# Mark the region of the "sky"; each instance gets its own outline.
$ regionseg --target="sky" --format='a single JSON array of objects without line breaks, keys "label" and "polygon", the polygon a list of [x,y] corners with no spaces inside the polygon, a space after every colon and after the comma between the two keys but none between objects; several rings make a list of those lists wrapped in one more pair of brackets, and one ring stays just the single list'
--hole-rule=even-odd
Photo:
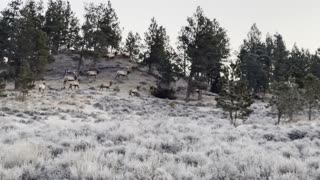
[{"label": "sky", "polygon": [[[313,52],[320,47],[320,0],[225,0],[110,0],[119,18],[122,29],[125,37],[129,31],[137,32],[142,36],[146,31],[153,17],[155,17],[158,23],[166,28],[172,44],[175,47],[178,34],[182,26],[186,25],[186,19],[193,14],[198,6],[202,7],[207,17],[218,20],[221,26],[225,28],[230,39],[231,48],[233,54],[238,51],[241,44],[246,37],[249,30],[253,23],[256,23],[265,38],[267,33],[272,34],[278,33],[282,34],[289,50],[296,42],[298,47],[302,47]],[[79,18],[83,18],[84,12],[84,4],[91,2],[97,3],[104,2],[108,0],[70,0],[72,8],[76,13]],[[0,9],[3,9],[10,0],[0,0]],[[47,0],[43,0],[46,4]]]}]

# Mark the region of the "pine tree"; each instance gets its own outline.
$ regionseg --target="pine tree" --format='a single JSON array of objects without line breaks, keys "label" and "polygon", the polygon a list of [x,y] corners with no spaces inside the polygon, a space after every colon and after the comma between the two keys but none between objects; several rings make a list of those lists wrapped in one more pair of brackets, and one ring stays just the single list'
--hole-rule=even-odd
[{"label": "pine tree", "polygon": [[130,60],[135,61],[139,58],[140,52],[140,50],[142,46],[141,42],[141,38],[138,33],[134,34],[133,32],[129,32],[125,43],[125,47],[124,48],[125,52],[129,53],[129,56]]},{"label": "pine tree", "polygon": [[237,119],[241,119],[245,122],[246,117],[250,115],[253,111],[249,108],[253,104],[253,100],[249,89],[248,88],[247,84],[242,80],[236,80],[237,74],[237,69],[236,64],[231,64],[230,68],[226,68],[224,71],[224,81],[225,81],[223,89],[220,95],[217,99],[217,105],[221,107],[226,111],[229,113],[230,121],[232,125],[237,126]]},{"label": "pine tree", "polygon": [[5,91],[6,87],[6,83],[5,79],[2,75],[1,73],[0,76],[0,97],[6,97]]},{"label": "pine tree", "polygon": [[289,71],[290,71],[289,58],[289,53],[285,45],[285,43],[282,36],[280,34],[276,34],[275,36],[274,34],[274,39],[273,44],[274,44],[272,56],[274,69],[273,74],[273,79],[278,82],[283,81],[288,81],[288,80],[290,76]]},{"label": "pine tree", "polygon": [[308,74],[304,79],[303,84],[304,88],[303,95],[302,93],[303,98],[306,103],[308,111],[308,119],[311,120],[312,120],[312,112],[313,108],[318,107],[319,103],[320,91],[320,83],[319,79],[315,76],[311,74]]},{"label": "pine tree", "polygon": [[46,12],[45,17],[44,29],[48,36],[50,49],[55,53],[58,53],[59,49],[63,47],[68,49],[75,46],[75,41],[79,34],[80,29],[79,24],[79,20],[76,18],[75,13],[71,10],[71,6],[68,1],[58,0],[50,0],[48,3],[48,8]]},{"label": "pine tree", "polygon": [[238,61],[240,65],[241,76],[240,78],[244,81],[248,82],[249,88],[253,90],[255,94],[256,93],[265,92],[270,88],[268,87],[270,79],[269,77],[271,66],[271,57],[267,54],[269,54],[268,50],[265,44],[261,40],[261,33],[255,23],[251,28],[250,32],[248,34],[248,38],[246,39],[241,47],[240,52],[238,56]]},{"label": "pine tree", "polygon": [[290,77],[294,78],[296,83],[298,84],[299,88],[302,88],[303,86],[303,81],[304,77],[308,74],[308,70],[310,69],[311,59],[311,55],[308,50],[300,49],[299,49],[297,45],[294,45],[294,46],[290,53],[289,60],[289,73]]},{"label": "pine tree", "polygon": [[221,70],[222,62],[225,59],[229,56],[229,39],[226,34],[226,32],[219,24],[216,20],[211,20],[205,16],[203,10],[199,7],[198,7],[195,14],[187,19],[188,25],[183,27],[180,34],[179,38],[180,46],[184,52],[188,56],[184,59],[189,61],[190,65],[190,71],[188,79],[188,88],[186,98],[187,101],[189,99],[192,87],[191,86],[193,80],[196,79],[197,81],[208,82],[211,84],[211,90],[214,92],[219,92],[221,88],[221,79],[220,74]]},{"label": "pine tree", "polygon": [[284,81],[278,82],[273,83],[272,88],[272,97],[269,102],[269,105],[275,109],[277,113],[277,120],[276,124],[280,124],[282,119],[285,114],[289,117],[289,121],[293,121],[294,114],[302,110],[303,105],[303,101],[302,100],[301,95],[298,89],[298,85],[294,83],[294,79],[289,79],[289,81],[285,82]]},{"label": "pine tree", "polygon": [[309,73],[310,73],[319,78],[320,78],[320,49],[318,49],[311,57],[310,68]]},{"label": "pine tree", "polygon": [[94,60],[95,64],[98,58],[102,56],[115,49],[119,49],[121,40],[121,33],[120,24],[118,18],[114,9],[113,9],[110,1],[106,4],[102,3],[98,5],[91,3],[85,7],[85,21],[82,27],[83,41],[81,42],[82,46],[80,55],[83,57],[90,55]]},{"label": "pine tree", "polygon": [[[46,33],[42,31],[43,20],[43,16],[41,14],[42,8],[42,4],[37,4],[34,0],[29,0],[21,10],[21,18],[18,19],[19,24],[18,27],[18,32],[16,37],[17,41],[17,51],[15,52],[17,59],[15,60],[16,76],[21,77],[21,70],[25,70],[20,66],[28,66],[31,72],[29,78],[33,79],[41,78],[45,70],[49,55],[49,49],[47,46],[47,38]],[[15,88],[20,90],[21,84],[18,78],[15,84]]]},{"label": "pine tree", "polygon": [[166,29],[162,26],[159,26],[154,18],[152,18],[151,23],[148,29],[148,32],[145,33],[145,41],[147,48],[147,57],[144,62],[148,65],[150,74],[152,71],[153,65],[159,65],[161,62],[161,60],[165,59],[166,52],[166,48],[167,50],[169,46],[169,38],[166,33]]},{"label": "pine tree", "polygon": [[16,63],[18,58],[17,55],[17,39],[18,27],[19,23],[18,20],[20,17],[20,11],[22,3],[22,0],[12,0],[8,5],[8,7],[2,11],[1,10],[0,27],[0,59],[3,60],[5,59],[9,62],[8,66],[9,70],[9,75],[10,77],[14,77],[14,73],[16,69]]}]

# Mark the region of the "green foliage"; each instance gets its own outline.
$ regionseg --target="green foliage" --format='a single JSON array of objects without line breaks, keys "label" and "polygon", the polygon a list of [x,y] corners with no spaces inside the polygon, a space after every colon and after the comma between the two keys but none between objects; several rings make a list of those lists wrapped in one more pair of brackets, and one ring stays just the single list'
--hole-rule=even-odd
[{"label": "green foliage", "polygon": [[309,51],[307,51],[303,49],[300,50],[295,44],[294,46],[291,52],[290,51],[289,62],[289,71],[290,77],[294,78],[296,83],[298,84],[299,88],[302,88],[303,86],[303,81],[305,76],[307,75],[310,68],[311,55],[310,55]]},{"label": "green foliage", "polygon": [[79,20],[76,18],[74,13],[71,9],[70,3],[62,0],[50,0],[48,3],[48,8],[45,15],[44,31],[47,33],[49,42],[50,49],[55,53],[58,53],[59,49],[64,46],[68,48],[76,46],[76,42],[79,35],[80,28],[79,25]]},{"label": "green foliage", "polygon": [[[187,19],[188,24],[182,28],[179,38],[180,48],[184,51],[183,53],[188,57],[184,57],[185,61],[186,59],[190,65],[189,83],[194,78],[210,81],[212,86],[211,89],[214,92],[219,92],[221,88],[221,78],[220,74],[221,70],[222,62],[225,59],[229,56],[229,38],[228,38],[225,30],[220,25],[217,20],[211,20],[205,16],[202,9],[198,7],[195,14]],[[187,95],[187,99],[189,98],[190,92],[188,91]],[[186,62],[183,63],[184,69],[186,66]],[[192,89],[189,86],[188,90]]]},{"label": "green foliage", "polygon": [[165,59],[166,53],[169,47],[169,38],[166,33],[166,29],[162,26],[159,26],[154,18],[152,18],[151,23],[148,29],[148,32],[145,33],[145,40],[147,51],[146,53],[147,55],[145,62],[149,67],[149,72],[152,72],[152,66],[155,65],[159,65],[161,62],[161,60]]},{"label": "green foliage", "polygon": [[134,34],[133,32],[129,32],[125,43],[124,50],[125,52],[129,53],[129,56],[130,60],[135,61],[137,61],[139,57],[140,53],[140,50],[142,46],[141,42],[141,38],[138,33]]},{"label": "green foliage", "polygon": [[307,106],[308,112],[308,117],[310,121],[312,118],[312,109],[318,107],[319,103],[320,89],[320,80],[315,76],[311,74],[308,74],[304,79],[303,83],[304,89],[303,93],[302,94],[304,100]]},{"label": "green foliage", "polygon": [[217,99],[217,105],[221,107],[226,111],[228,112],[230,117],[231,123],[232,125],[237,126],[237,119],[241,119],[244,121],[252,112],[253,111],[249,108],[253,103],[252,95],[251,94],[247,84],[242,80],[237,80],[236,76],[237,72],[236,67],[235,65],[231,65],[230,68],[226,68],[224,72],[224,81],[225,81],[223,89],[220,95]]},{"label": "green foliage", "polygon": [[273,36],[275,39],[273,41],[272,53],[271,55],[273,59],[274,70],[273,73],[273,80],[277,81],[278,82],[282,81],[286,81],[289,79],[290,75],[290,71],[289,56],[289,52],[286,47],[282,37],[280,34],[277,34]]},{"label": "green foliage", "polygon": [[109,48],[114,49],[118,49],[121,41],[121,31],[119,21],[114,9],[113,9],[110,1],[108,1],[108,4],[102,4],[96,5],[92,3],[85,7],[85,22],[82,27],[83,35],[83,44],[87,50],[92,49],[95,51],[98,56],[108,52]]},{"label": "green foliage", "polygon": [[320,49],[318,49],[315,53],[315,54],[311,56],[310,69],[310,73],[311,73],[317,77],[320,78]]},{"label": "green foliage", "polygon": [[177,55],[176,54],[172,49],[170,52],[169,50],[165,52],[165,56],[161,60],[159,63],[158,68],[158,72],[159,72],[161,76],[160,83],[164,85],[169,88],[170,84],[175,81],[175,76],[176,78],[179,72],[179,68],[177,68],[175,64],[171,61],[176,58]]},{"label": "green foliage", "polygon": [[19,67],[19,73],[16,78],[15,81],[15,88],[21,90],[29,89],[33,81],[33,77],[30,66],[27,60],[23,60],[21,63],[21,65]]},{"label": "green foliage", "polygon": [[[48,62],[49,53],[49,49],[47,45],[48,43],[46,33],[42,31],[43,17],[41,14],[42,8],[42,4],[36,4],[36,2],[31,0],[21,9],[21,18],[18,20],[19,22],[17,38],[17,52],[18,58],[16,63],[18,67],[22,65],[21,61],[27,61],[27,62],[32,74],[32,78],[41,78],[45,72],[46,66]],[[16,72],[18,76],[20,72],[17,66],[18,71]]]},{"label": "green foliage", "polygon": [[151,23],[148,30],[145,34],[145,39],[147,51],[146,54],[147,56],[144,61],[149,67],[149,72],[152,73],[152,67],[155,66],[158,71],[160,75],[160,80],[158,88],[169,89],[171,83],[175,81],[175,77],[177,76],[178,70],[177,66],[173,62],[176,60],[177,56],[173,49],[169,45],[169,38],[166,33],[166,29],[162,26],[159,26],[154,18],[152,18]]},{"label": "green foliage", "polygon": [[2,77],[0,77],[0,97],[2,97],[6,96],[5,91],[6,87],[6,83],[4,78]]},{"label": "green foliage", "polygon": [[[18,0],[13,0],[6,9],[1,12],[0,25],[0,40],[0,46],[3,47],[0,58],[6,57],[8,61],[9,72],[12,72],[17,81],[15,84],[15,88],[19,88],[25,85],[24,81],[30,81],[28,80],[42,77],[46,67],[47,61],[48,63],[49,50],[47,46],[48,42],[46,33],[43,31],[44,17],[42,14],[43,10],[43,6],[41,2],[37,2],[33,0],[28,0],[22,7],[22,2]],[[27,75],[30,77],[25,77]]]},{"label": "green foliage", "polygon": [[299,91],[298,86],[299,85],[295,84],[293,79],[288,80],[290,81],[284,82],[277,82],[273,83],[272,90],[272,95],[273,95],[269,102],[269,105],[275,109],[277,113],[278,117],[278,121],[275,123],[280,125],[281,119],[285,114],[289,117],[289,121],[292,121],[295,113],[297,113],[302,110],[303,106],[303,100]]},{"label": "green foliage", "polygon": [[240,66],[241,75],[240,78],[244,81],[248,82],[249,88],[253,90],[255,93],[264,92],[268,89],[271,67],[271,57],[268,55],[270,54],[265,44],[261,40],[261,33],[255,23],[251,28],[250,32],[248,34],[248,38],[244,42],[241,48],[240,52],[238,56],[238,62]]}]

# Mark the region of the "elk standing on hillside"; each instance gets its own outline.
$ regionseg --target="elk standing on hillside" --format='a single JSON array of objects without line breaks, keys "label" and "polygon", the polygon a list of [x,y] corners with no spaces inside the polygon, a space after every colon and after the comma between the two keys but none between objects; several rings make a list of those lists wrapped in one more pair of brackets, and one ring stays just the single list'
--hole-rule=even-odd
[{"label": "elk standing on hillside", "polygon": [[118,77],[123,77],[121,78],[126,77],[128,80],[128,76],[131,72],[128,66],[126,71],[121,70],[117,71],[115,79],[120,78]]},{"label": "elk standing on hillside", "polygon": [[46,82],[42,82],[38,87],[39,92],[45,93],[44,92],[46,88]]},{"label": "elk standing on hillside", "polygon": [[89,70],[91,71],[87,71],[86,75],[88,76],[86,77],[94,77],[96,80],[96,78],[99,73],[99,71],[95,70]]},{"label": "elk standing on hillside", "polygon": [[73,90],[73,88],[78,89],[79,89],[80,86],[78,85],[80,84],[79,81],[80,80],[76,80],[74,81],[69,81],[65,82],[65,87],[64,87],[66,90],[66,85],[70,86],[68,88],[69,91],[70,89]]},{"label": "elk standing on hillside", "polygon": [[106,90],[111,88],[111,87],[113,83],[111,80],[108,85],[106,84],[101,84],[99,87],[100,92],[101,90],[106,89]]}]

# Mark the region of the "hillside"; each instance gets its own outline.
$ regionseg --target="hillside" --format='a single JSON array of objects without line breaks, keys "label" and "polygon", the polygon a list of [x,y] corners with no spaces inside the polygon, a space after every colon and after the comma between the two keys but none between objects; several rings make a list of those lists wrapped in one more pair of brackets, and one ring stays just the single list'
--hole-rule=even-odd
[{"label": "hillside", "polygon": [[[129,80],[115,81],[120,90],[119,94],[112,90],[98,91],[98,85],[114,80],[116,71],[132,64],[125,59],[105,60],[100,60],[97,65],[101,71],[96,80],[90,80],[86,77],[81,77],[80,90],[61,90],[63,83],[64,69],[76,69],[76,63],[68,56],[61,55],[56,57],[56,61],[48,67],[49,71],[45,77],[47,84],[55,90],[47,90],[42,94],[35,90],[31,91],[25,102],[16,101],[17,92],[12,91],[13,83],[7,85],[9,97],[0,100],[0,179],[35,179],[39,180],[66,179],[151,179],[160,180],[183,179],[223,179],[227,180],[234,179],[245,180],[250,179],[295,180],[320,179],[320,128],[319,121],[308,122],[303,120],[298,123],[274,126],[275,118],[264,102],[257,101],[253,106],[254,112],[245,124],[241,125],[236,128],[230,125],[227,114],[217,107],[213,96],[205,96],[202,102],[193,101],[189,103],[183,102],[184,92],[178,94],[179,99],[173,101],[155,98],[150,95],[149,86],[155,84],[155,78],[147,74],[145,69],[141,67],[129,76]],[[141,97],[132,97],[128,95],[128,90],[138,85],[142,86]],[[186,85],[182,82],[179,86]]]}]

